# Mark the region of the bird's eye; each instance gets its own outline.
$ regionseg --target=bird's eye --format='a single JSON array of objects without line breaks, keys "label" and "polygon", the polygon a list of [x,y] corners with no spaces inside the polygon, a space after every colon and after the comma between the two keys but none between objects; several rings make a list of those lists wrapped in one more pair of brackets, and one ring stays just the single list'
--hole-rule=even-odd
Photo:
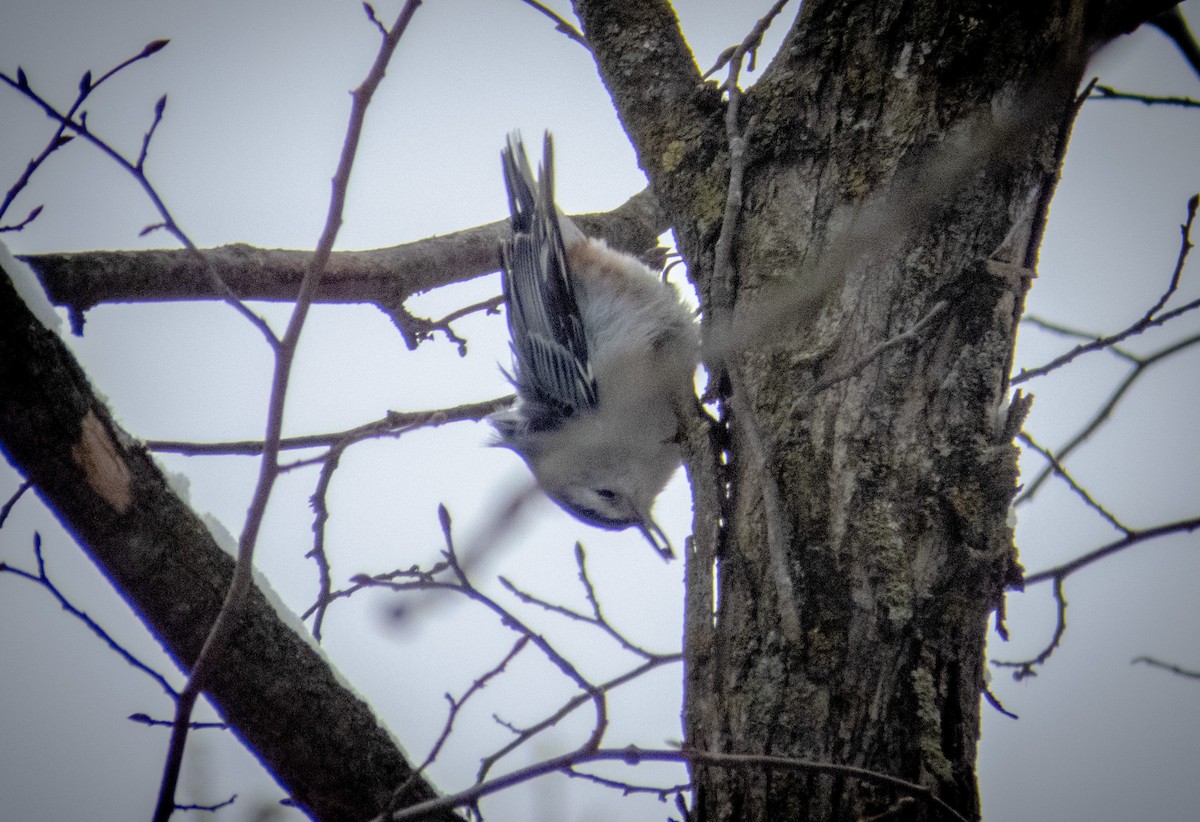
[{"label": "bird's eye", "polygon": [[596,494],[607,501],[614,501],[617,497],[616,492],[610,489],[596,489]]}]

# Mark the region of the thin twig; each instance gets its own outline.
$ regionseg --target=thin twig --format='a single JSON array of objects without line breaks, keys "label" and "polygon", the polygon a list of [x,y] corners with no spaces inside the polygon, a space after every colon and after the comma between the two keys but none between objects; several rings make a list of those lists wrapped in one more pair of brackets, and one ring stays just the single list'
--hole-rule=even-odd
[{"label": "thin twig", "polygon": [[441,732],[425,759],[393,793],[389,808],[396,808],[403,799],[408,790],[419,778],[422,773],[436,760],[453,729],[454,723],[462,708],[474,694],[480,691],[493,679],[505,671],[509,663],[526,647],[530,638],[526,635],[521,635],[501,661],[475,680],[460,698],[456,699],[447,693],[445,697],[450,707]]},{"label": "thin twig", "polygon": [[331,571],[325,547],[326,525],[330,515],[327,500],[329,487],[342,455],[351,442],[344,440],[331,446],[324,456],[318,481],[310,500],[315,515],[312,527],[314,535],[313,547],[305,556],[313,559],[317,566],[319,578],[319,587],[312,633],[316,642],[321,643],[324,616],[331,601],[332,581]]},{"label": "thin twig", "polygon": [[1012,661],[1005,661],[993,660],[992,665],[1005,668],[1013,668],[1013,678],[1018,681],[1038,675],[1034,667],[1044,664],[1050,657],[1060,644],[1067,626],[1066,620],[1067,604],[1063,590],[1063,577],[1054,577],[1053,595],[1056,603],[1056,625],[1052,638],[1046,647],[1034,657],[1028,660]]},{"label": "thin twig", "polygon": [[253,586],[253,555],[269,498],[278,474],[278,458],[285,402],[292,364],[302,330],[341,224],[350,177],[369,103],[384,76],[387,65],[421,0],[408,0],[381,46],[366,79],[352,94],[352,108],[340,158],[333,180],[333,191],[323,231],[310,265],[301,283],[286,331],[276,348],[264,449],[257,484],[239,542],[237,560],[223,604],[193,665],[187,685],[178,698],[175,720],[154,817],[155,822],[166,822],[174,809],[174,797],[187,735],[190,713],[202,689],[209,666],[216,664],[236,621],[237,613]]},{"label": "thin twig", "polygon": [[1022,431],[1017,434],[1018,439],[1040,455],[1047,461],[1051,469],[1067,483],[1074,493],[1082,499],[1086,505],[1094,510],[1112,526],[1127,536],[1134,532],[1122,523],[1102,505],[1094,499],[1090,493],[1080,485],[1076,481],[1066,470],[1052,452],[1039,444],[1025,431]]},{"label": "thin twig", "polygon": [[[1037,315],[1025,314],[1022,318],[1021,322],[1045,331],[1067,337],[1091,341],[1098,339],[1100,335],[1078,328],[1049,320]],[[1110,353],[1122,359],[1133,362],[1137,361],[1138,357],[1123,347],[1115,345],[1105,349]]]},{"label": "thin twig", "polygon": [[1131,660],[1131,664],[1137,664],[1141,663],[1166,670],[1183,677],[1190,678],[1200,679],[1200,671],[1187,669],[1146,656],[1140,656]]},{"label": "thin twig", "polygon": [[949,309],[949,302],[941,301],[933,306],[927,314],[907,330],[878,344],[850,365],[833,374],[825,377],[809,388],[806,396],[815,395],[841,382],[858,375],[865,367],[882,354],[894,347],[918,338],[923,331],[938,317]]},{"label": "thin twig", "polygon": [[9,225],[0,225],[0,233],[21,231],[39,217],[43,210],[44,205],[38,205],[29,212],[24,219],[17,223]]},{"label": "thin twig", "polygon": [[1083,354],[1106,349],[1147,330],[1161,325],[1200,306],[1200,300],[1195,300],[1164,314],[1158,314],[1177,289],[1190,251],[1193,247],[1190,234],[1200,200],[1200,195],[1193,195],[1187,202],[1185,222],[1180,226],[1181,240],[1179,253],[1167,287],[1154,304],[1144,315],[1125,329],[1112,335],[1098,338],[1077,347],[1041,366],[1023,370],[1010,381],[1013,386],[1048,373],[1067,364]]},{"label": "thin twig", "polygon": [[1147,106],[1162,105],[1181,107],[1200,108],[1200,100],[1194,100],[1188,97],[1158,96],[1147,95],[1117,91],[1113,88],[1105,85],[1097,85],[1088,100],[1124,100],[1140,102]]},{"label": "thin twig", "polygon": [[[178,693],[163,676],[136,657],[115,639],[86,613],[73,604],[50,579],[46,571],[40,534],[35,532],[33,545],[37,569],[36,574],[0,561],[0,574],[7,573],[31,581],[43,588],[51,594],[63,610],[80,621],[128,664],[151,678],[173,700],[178,697]],[[9,502],[15,502],[20,492]]]},{"label": "thin twig", "polygon": [[1089,552],[1075,559],[1049,569],[1025,576],[1024,582],[1025,588],[1046,581],[1065,577],[1095,562],[1134,546],[1142,542],[1177,533],[1190,533],[1200,528],[1200,516],[1135,531],[1127,536]]},{"label": "thin twig", "polygon": [[457,793],[414,805],[392,814],[378,817],[372,822],[406,822],[422,818],[431,813],[475,803],[482,797],[506,788],[547,774],[559,772],[571,767],[592,762],[615,761],[633,765],[646,761],[659,761],[689,763],[732,768],[771,768],[819,773],[852,778],[897,789],[929,803],[948,818],[967,822],[967,818],[956,811],[929,788],[900,778],[861,767],[789,757],[751,754],[718,753],[695,749],[647,749],[631,746],[620,749],[604,749],[566,754],[531,765]]},{"label": "thin twig", "polygon": [[[743,130],[740,121],[740,106],[743,96],[739,80],[745,57],[755,53],[767,28],[786,4],[786,0],[778,0],[758,22],[740,44],[722,54],[712,72],[727,61],[729,73],[721,87],[726,94],[724,122],[729,155],[729,170],[726,197],[721,227],[714,249],[711,325],[720,328],[731,326],[734,314],[738,280],[733,248],[743,207],[743,186],[747,161],[747,144],[758,122],[753,117]],[[772,471],[768,448],[760,433],[740,365],[726,360],[727,353],[718,347],[709,349],[708,364],[717,384],[728,383],[729,418],[742,433],[757,467],[766,523],[766,541],[781,628],[788,642],[795,647],[801,647],[803,637],[795,593],[787,561],[788,536],[776,477]]]},{"label": "thin twig", "polygon": [[1006,709],[992,691],[989,684],[985,681],[982,692],[986,701],[996,710],[1003,715],[1015,720],[1020,718],[1019,716]]},{"label": "thin twig", "polygon": [[591,737],[581,746],[579,750],[591,750],[598,747],[608,726],[607,705],[604,693],[584,677],[550,642],[527,626],[511,612],[477,589],[470,581],[456,555],[452,538],[450,516],[444,505],[439,505],[439,516],[446,545],[445,555],[449,568],[457,580],[457,588],[470,599],[483,605],[497,615],[505,626],[528,637],[538,649],[592,700],[596,713],[596,718]]},{"label": "thin twig", "polygon": [[212,804],[181,804],[176,807],[177,810],[188,811],[196,811],[215,812],[220,809],[234,804],[238,797],[238,794],[233,794],[227,799],[221,802]]},{"label": "thin twig", "polygon": [[795,594],[787,557],[789,539],[780,492],[769,456],[769,450],[761,434],[739,369],[734,368],[729,371],[731,387],[731,399],[734,415],[753,461],[752,472],[761,478],[761,488],[770,574],[774,583],[781,631],[787,640],[795,650],[804,647],[804,637],[799,614],[800,605]]},{"label": "thin twig", "polygon": [[[567,716],[589,700],[587,694],[576,694],[552,714],[534,724],[524,728],[518,728],[497,718],[497,722],[505,726],[515,734],[516,738],[491,754],[483,758],[476,779],[480,784],[498,761],[527,742],[536,735],[556,725]],[[647,673],[663,665],[682,662],[682,653],[655,657],[628,671],[612,679],[598,685],[598,689],[606,693],[620,686],[639,679]]]},{"label": "thin twig", "polygon": [[723,50],[712,67],[703,74],[702,78],[706,79],[728,64],[737,63],[739,73],[741,69],[741,61],[748,55],[750,59],[749,66],[750,72],[755,70],[758,49],[761,45],[763,36],[775,18],[787,4],[788,0],[779,0],[758,20],[741,43]]},{"label": "thin twig", "polygon": [[503,577],[499,578],[500,583],[522,602],[535,605],[549,612],[554,613],[572,620],[591,625],[603,631],[623,648],[645,659],[653,659],[664,655],[651,652],[632,642],[608,622],[603,613],[586,568],[586,555],[581,543],[575,542],[575,557],[579,573],[579,578],[592,611],[591,615],[585,614],[555,603],[542,599],[519,588],[509,580]]},{"label": "thin twig", "polygon": [[[144,713],[135,713],[128,716],[127,719],[133,722],[151,727],[172,727],[174,723],[173,720],[165,720],[155,719]],[[230,726],[226,723],[222,722],[206,722],[192,721],[189,726],[194,730],[229,730]]]},{"label": "thin twig", "polygon": [[686,783],[666,787],[645,785],[637,785],[621,780],[613,779],[567,767],[563,772],[569,777],[582,779],[602,786],[620,791],[625,796],[642,793],[655,794],[660,800],[665,802],[669,796],[690,790],[690,784]]},{"label": "thin twig", "polygon": [[[1154,365],[1195,345],[1200,344],[1200,333],[1174,343],[1146,357],[1125,356],[1133,361],[1134,367],[1114,390],[1089,421],[1064,445],[1055,452],[1059,462],[1063,463],[1071,453],[1084,443],[1111,417],[1117,406],[1137,381]],[[1047,466],[1029,483],[1013,502],[1014,507],[1023,505],[1030,501],[1052,473],[1052,468]],[[1114,353],[1117,349],[1110,348]]]},{"label": "thin twig", "polygon": [[154,118],[151,125],[144,135],[142,145],[135,166],[139,171],[143,171],[151,142],[154,134],[162,120],[167,101],[167,95],[163,94],[156,103],[154,110]]},{"label": "thin twig", "polygon": [[426,319],[412,314],[407,308],[403,300],[379,303],[379,307],[387,314],[401,335],[408,349],[415,350],[422,342],[433,339],[435,333],[441,332],[448,341],[456,345],[460,356],[464,356],[468,353],[467,340],[456,333],[450,323],[465,316],[480,311],[486,314],[496,314],[505,300],[501,294],[488,299],[456,310],[437,320]]},{"label": "thin twig", "polygon": [[521,0],[527,5],[542,13],[555,22],[555,29],[590,51],[590,47],[581,32],[555,12],[536,0]]},{"label": "thin twig", "polygon": [[[258,330],[274,349],[278,348],[279,340],[266,322],[246,306],[224,281],[174,219],[165,202],[147,176],[142,165],[149,147],[149,139],[161,118],[166,98],[159,99],[155,109],[155,121],[147,135],[136,162],[131,161],[90,130],[83,113],[76,119],[75,114],[89,94],[99,85],[127,66],[161,50],[170,41],[156,40],[147,45],[139,54],[128,59],[106,73],[97,81],[91,81],[90,74],[85,74],[76,101],[66,114],[62,113],[31,88],[23,72],[19,71],[16,80],[0,71],[0,80],[13,87],[38,106],[60,126],[60,135],[65,130],[71,131],[93,145],[134,178],[163,220],[151,228],[163,228],[176,238],[199,263],[215,291]],[[72,319],[74,333],[82,333],[82,315]]]},{"label": "thin twig", "polygon": [[[513,394],[492,399],[460,405],[452,408],[412,412],[389,411],[385,417],[341,432],[281,438],[279,444],[280,451],[332,446],[343,441],[357,442],[372,438],[393,437],[424,427],[434,427],[453,422],[481,420],[495,411],[512,403]],[[247,440],[206,443],[172,440],[147,440],[144,445],[151,450],[162,453],[177,453],[190,456],[209,455],[225,456],[230,455],[258,456],[264,452],[264,440]]]},{"label": "thin twig", "polygon": [[[65,133],[68,127],[84,102],[95,90],[118,73],[136,62],[147,58],[168,45],[169,40],[156,40],[146,45],[139,54],[127,59],[108,71],[97,80],[80,83],[76,98],[66,115],[58,120],[58,125],[54,133],[41,153],[27,164],[25,171],[9,190],[0,206],[0,219],[16,197],[27,185],[32,176],[51,154],[71,141],[74,137]],[[0,77],[28,97],[31,93],[28,78],[23,70],[18,68],[16,81],[0,73]],[[28,222],[36,215],[32,215],[24,222]],[[34,210],[40,212],[41,205]]]},{"label": "thin twig", "polygon": [[2,528],[11,512],[17,503],[26,492],[32,487],[32,483],[26,480],[20,484],[15,492],[5,503],[0,509],[0,528]]}]

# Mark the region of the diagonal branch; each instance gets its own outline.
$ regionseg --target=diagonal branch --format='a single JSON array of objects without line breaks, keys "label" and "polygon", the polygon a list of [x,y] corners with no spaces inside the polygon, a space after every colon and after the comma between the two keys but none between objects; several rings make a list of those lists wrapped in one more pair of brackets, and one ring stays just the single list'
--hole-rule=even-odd
[{"label": "diagonal branch", "polygon": [[1166,670],[1177,675],[1185,678],[1200,679],[1200,671],[1187,669],[1177,665],[1169,663],[1147,656],[1139,656],[1132,660],[1130,664],[1136,664],[1140,663]]},{"label": "diagonal branch", "polygon": [[587,49],[588,45],[582,34],[564,18],[537,0],[523,0],[525,4],[538,11],[555,22],[555,29]]},{"label": "diagonal branch", "polygon": [[1111,525],[1127,536],[1131,535],[1133,531],[1121,522],[1101,504],[1095,500],[1091,494],[1076,481],[1062,465],[1060,459],[1053,454],[1050,450],[1040,445],[1026,431],[1022,431],[1017,434],[1017,438],[1043,457],[1047,462],[1051,470],[1065,481],[1075,494],[1081,498],[1087,506],[1095,511]]},{"label": "diagonal branch", "polygon": [[352,107],[324,227],[309,269],[304,273],[288,325],[276,348],[266,427],[265,447],[255,488],[239,541],[235,567],[221,607],[191,668],[187,685],[180,693],[154,817],[155,822],[165,822],[175,810],[174,796],[189,728],[190,713],[214,669],[233,663],[225,654],[244,603],[254,589],[253,558],[268,502],[279,473],[278,454],[291,369],[305,322],[341,224],[350,178],[368,107],[385,74],[386,68],[421,0],[408,0],[381,44],[375,60],[363,83],[352,94]]},{"label": "diagonal branch", "polygon": [[704,84],[671,5],[665,0],[574,0],[574,8],[595,59],[599,73],[653,189],[676,232],[683,256],[694,262],[698,248],[694,248],[696,204],[711,202],[713,187],[723,186],[724,171],[714,161],[724,149],[720,137],[721,107],[717,88]]},{"label": "diagonal branch", "polygon": [[[147,451],[118,427],[67,348],[28,311],[5,275],[0,277],[0,385],[0,449],[104,573],[181,667],[191,665],[220,606],[220,593],[229,585],[233,562],[200,519],[172,491]],[[367,704],[344,687],[327,662],[287,624],[256,587],[243,605],[239,629],[226,650],[227,664],[215,667],[206,691],[221,714],[295,800],[320,818],[367,818],[381,810],[395,785],[405,780],[412,769]],[[423,781],[419,792],[432,798],[435,789]],[[439,817],[446,822],[462,822],[448,812]]]},{"label": "diagonal branch", "polygon": [[[1200,333],[1183,339],[1145,357],[1137,357],[1115,347],[1108,349],[1126,360],[1133,362],[1134,366],[1087,423],[1064,445],[1055,451],[1058,462],[1063,464],[1068,456],[1090,438],[1111,416],[1116,408],[1138,380],[1154,365],[1176,354],[1181,353],[1200,343]],[[1030,501],[1054,470],[1048,465],[1036,476],[1014,500],[1013,505],[1020,506]]]}]

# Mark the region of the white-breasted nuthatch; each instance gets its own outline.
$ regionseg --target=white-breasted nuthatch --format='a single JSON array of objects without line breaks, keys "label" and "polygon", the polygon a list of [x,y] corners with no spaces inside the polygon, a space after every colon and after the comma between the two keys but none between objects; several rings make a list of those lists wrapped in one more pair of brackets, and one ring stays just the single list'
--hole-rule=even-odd
[{"label": "white-breasted nuthatch", "polygon": [[585,523],[611,530],[636,527],[665,559],[673,557],[671,546],[649,509],[681,461],[678,408],[692,390],[699,349],[698,330],[691,310],[680,301],[675,289],[634,256],[612,249],[601,239],[589,238],[554,204],[553,145],[547,132],[540,175],[535,180],[519,134],[510,135],[501,157],[511,213],[513,238],[501,246],[504,289],[513,356],[513,373],[507,376],[518,394],[514,405],[489,417],[499,434],[499,445],[512,449],[526,461],[543,491],[566,511]]}]

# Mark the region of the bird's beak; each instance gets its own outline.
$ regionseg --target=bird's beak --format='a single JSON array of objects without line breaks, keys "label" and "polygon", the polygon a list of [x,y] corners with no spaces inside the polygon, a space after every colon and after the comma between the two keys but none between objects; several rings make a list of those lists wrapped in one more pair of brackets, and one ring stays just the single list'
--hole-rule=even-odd
[{"label": "bird's beak", "polygon": [[665,561],[671,561],[675,556],[666,534],[661,528],[648,514],[647,515],[638,522],[637,526],[640,531]]}]

